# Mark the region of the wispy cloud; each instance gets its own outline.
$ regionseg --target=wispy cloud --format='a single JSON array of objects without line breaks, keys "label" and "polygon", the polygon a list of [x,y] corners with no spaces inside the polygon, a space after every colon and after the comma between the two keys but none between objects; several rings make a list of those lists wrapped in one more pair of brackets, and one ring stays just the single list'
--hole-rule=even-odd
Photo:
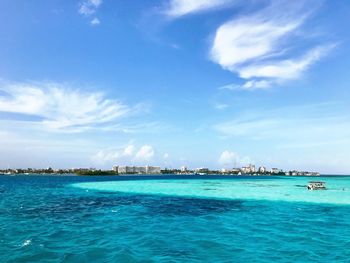
[{"label": "wispy cloud", "polygon": [[77,89],[73,89],[63,85],[50,83],[39,83],[29,84],[18,83],[14,84],[4,84],[0,89],[4,92],[0,97],[0,112],[21,114],[28,116],[34,116],[38,117],[36,123],[46,129],[60,131],[83,131],[87,129],[95,129],[112,127],[116,125],[120,125],[119,121],[124,117],[134,112],[136,107],[132,107],[115,99],[107,99],[103,93],[99,92],[88,92]]},{"label": "wispy cloud", "polygon": [[[80,2],[78,12],[82,15],[89,17],[96,13],[98,9],[101,5],[103,2],[103,0],[82,0],[84,1]],[[96,26],[100,24],[100,20],[96,17],[90,21],[90,23],[92,26]]]},{"label": "wispy cloud", "polygon": [[242,113],[240,117],[234,118],[229,121],[219,123],[213,126],[215,130],[225,137],[231,137],[244,138],[255,141],[274,141],[276,147],[286,147],[293,144],[301,146],[305,145],[305,147],[321,145],[326,141],[347,141],[350,136],[350,118],[342,113],[347,109],[335,109],[340,106],[332,103],[319,104],[303,106],[296,106],[283,108],[279,108],[272,110],[262,110],[254,112],[250,112]]},{"label": "wispy cloud", "polygon": [[149,161],[154,157],[155,153],[155,152],[152,146],[148,145],[143,145],[136,154],[135,157],[136,160],[143,161]]},{"label": "wispy cloud", "polygon": [[218,90],[228,90],[232,91],[239,90],[247,90],[262,89],[271,87],[271,86],[273,83],[273,81],[264,79],[258,80],[253,79],[246,81],[243,85],[231,84],[225,85],[218,88]]},{"label": "wispy cloud", "polygon": [[78,12],[83,15],[87,15],[86,16],[94,14],[102,3],[104,1],[100,0],[85,0],[81,2],[79,6]]},{"label": "wispy cloud", "polygon": [[[301,57],[302,58],[271,61],[267,61],[246,66],[240,69],[239,72],[240,76],[245,79],[257,78],[261,78],[290,79],[294,79],[299,77],[301,73],[307,70],[313,63],[317,61],[323,56],[327,54],[328,52],[334,45],[326,45],[314,48]],[[255,85],[263,83],[260,81],[255,81]]]},{"label": "wispy cloud", "polygon": [[214,106],[215,109],[219,110],[223,110],[229,107],[229,105],[228,104],[220,103],[215,103]]},{"label": "wispy cloud", "polygon": [[215,34],[211,48],[210,57],[213,62],[217,63],[223,68],[239,75],[246,83],[238,87],[245,89],[267,88],[272,85],[277,85],[284,81],[297,78],[313,64],[327,54],[336,45],[332,44],[318,44],[303,50],[305,39],[301,39],[297,35],[301,29],[311,12],[303,5],[299,1],[292,3],[285,1],[279,1],[278,4],[273,4],[266,8],[258,11],[252,14],[231,20],[225,23],[218,28]]},{"label": "wispy cloud", "polygon": [[166,5],[165,9],[163,11],[164,14],[170,17],[176,18],[190,14],[209,11],[224,7],[234,2],[234,0],[169,0]]}]

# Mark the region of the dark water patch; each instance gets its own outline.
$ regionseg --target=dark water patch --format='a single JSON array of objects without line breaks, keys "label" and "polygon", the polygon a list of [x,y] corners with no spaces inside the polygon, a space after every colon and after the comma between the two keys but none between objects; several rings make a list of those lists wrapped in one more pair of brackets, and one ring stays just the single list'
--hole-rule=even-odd
[{"label": "dark water patch", "polygon": [[17,216],[27,218],[55,218],[57,219],[77,217],[88,217],[97,213],[103,213],[107,210],[116,209],[128,206],[140,206],[146,209],[148,214],[150,212],[157,215],[166,215],[170,216],[183,215],[203,215],[211,213],[222,213],[235,210],[235,211],[243,209],[242,201],[236,200],[214,200],[191,198],[165,197],[155,196],[131,195],[119,195],[114,192],[111,194],[104,192],[101,194],[95,193],[94,195],[61,197],[52,198],[46,202],[32,204],[22,205],[12,209],[12,213]]},{"label": "dark water patch", "polygon": [[96,192],[96,194],[100,194],[113,195],[119,195],[123,193],[119,192],[115,192],[117,191],[112,192],[104,191],[100,191]]},{"label": "dark water patch", "polygon": [[127,197],[112,196],[114,197],[99,196],[93,195],[95,196],[90,196],[66,197],[51,199],[50,201],[39,204],[31,205],[28,207],[22,206],[14,212],[18,215],[26,217],[58,217],[62,218],[67,217],[71,217],[75,215],[90,215],[91,213],[95,213],[106,208],[129,205],[132,205],[140,203],[139,198],[135,197]]},{"label": "dark water patch", "polygon": [[203,182],[203,186],[207,188],[215,188],[222,185],[222,183],[220,182]]},{"label": "dark water patch", "polygon": [[158,215],[175,216],[183,215],[198,216],[210,214],[218,214],[227,212],[232,211],[238,211],[244,209],[243,202],[239,200],[218,200],[190,198],[179,198],[163,197],[160,199],[156,199],[153,201],[142,204],[149,210]]},{"label": "dark water patch", "polygon": [[249,185],[253,187],[281,187],[281,185],[275,184],[264,184],[252,182],[241,182],[241,184]]}]

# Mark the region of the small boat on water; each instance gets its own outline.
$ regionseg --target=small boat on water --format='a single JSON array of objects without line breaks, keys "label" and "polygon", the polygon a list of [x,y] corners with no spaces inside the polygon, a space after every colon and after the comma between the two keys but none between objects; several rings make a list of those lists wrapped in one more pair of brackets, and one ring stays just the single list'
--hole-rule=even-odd
[{"label": "small boat on water", "polygon": [[326,190],[325,182],[316,181],[312,181],[308,183],[307,188],[309,190]]}]

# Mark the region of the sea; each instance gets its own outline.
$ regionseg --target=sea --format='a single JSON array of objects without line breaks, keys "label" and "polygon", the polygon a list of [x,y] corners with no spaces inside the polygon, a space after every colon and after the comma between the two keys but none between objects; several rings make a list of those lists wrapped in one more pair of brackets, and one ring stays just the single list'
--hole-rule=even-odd
[{"label": "sea", "polygon": [[[112,176],[90,177],[68,176],[4,176],[0,177],[0,262],[151,262],[350,262],[350,177],[340,176],[302,177],[222,176]],[[324,181],[328,190],[309,191],[306,187],[309,181]]]}]

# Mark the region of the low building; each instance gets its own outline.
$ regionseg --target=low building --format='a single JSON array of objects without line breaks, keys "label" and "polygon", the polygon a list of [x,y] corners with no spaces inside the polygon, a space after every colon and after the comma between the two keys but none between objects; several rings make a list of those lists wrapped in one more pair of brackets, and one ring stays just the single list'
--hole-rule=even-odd
[{"label": "low building", "polygon": [[240,168],[234,168],[232,169],[231,169],[230,173],[234,174],[241,175],[242,171]]},{"label": "low building", "polygon": [[205,174],[209,173],[209,168],[198,168],[197,167],[196,172],[200,174]]},{"label": "low building", "polygon": [[117,166],[118,168],[118,174],[127,174],[134,173],[134,167],[128,166]]},{"label": "low building", "polygon": [[277,174],[281,172],[281,170],[277,168],[271,168],[271,173],[273,174]]},{"label": "low building", "polygon": [[143,166],[134,166],[134,170],[133,172],[137,174],[146,174],[147,172],[147,167]]},{"label": "low building", "polygon": [[161,172],[161,168],[158,166],[146,166],[146,173],[149,174],[160,174]]},{"label": "low building", "polygon": [[117,169],[119,175],[120,174],[160,174],[161,172],[161,168],[157,166],[113,166],[113,170]]}]

